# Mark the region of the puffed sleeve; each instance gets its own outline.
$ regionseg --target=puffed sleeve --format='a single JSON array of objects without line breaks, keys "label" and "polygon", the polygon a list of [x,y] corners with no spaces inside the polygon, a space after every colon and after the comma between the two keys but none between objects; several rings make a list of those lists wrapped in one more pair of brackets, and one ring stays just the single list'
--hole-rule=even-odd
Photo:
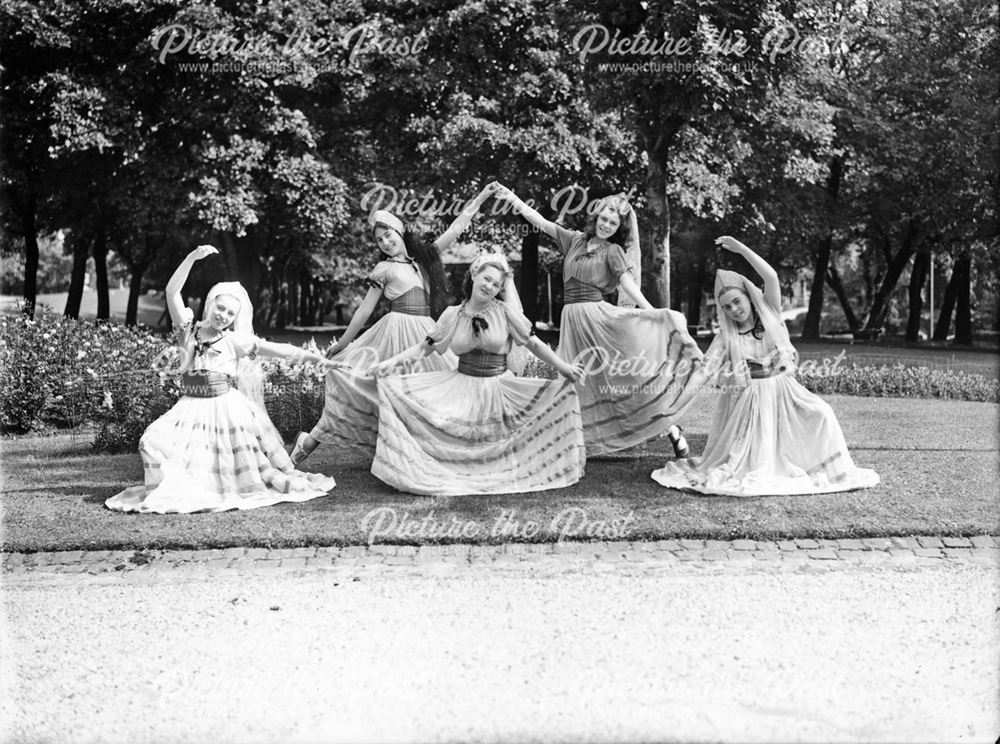
[{"label": "puffed sleeve", "polygon": [[246,333],[234,333],[231,336],[231,342],[235,353],[238,358],[244,357],[255,358],[259,350],[260,338],[252,334]]},{"label": "puffed sleeve", "polygon": [[426,341],[432,346],[435,351],[441,353],[447,350],[456,330],[460,316],[459,311],[459,306],[451,306],[446,308],[439,318],[435,326],[427,336]]},{"label": "puffed sleeve", "polygon": [[509,335],[513,342],[519,345],[526,345],[534,331],[531,321],[522,313],[508,305],[507,303],[501,302],[504,313]]},{"label": "puffed sleeve", "polygon": [[368,287],[383,291],[388,279],[388,274],[389,266],[384,262],[379,262],[365,279],[365,283]]},{"label": "puffed sleeve", "polygon": [[176,343],[184,347],[193,328],[194,318],[194,313],[190,308],[184,307],[181,311],[181,320],[180,324],[174,327],[173,331]]},{"label": "puffed sleeve", "polygon": [[630,268],[629,264],[622,247],[616,244],[609,244],[606,258],[610,276],[618,280],[622,274],[629,272]]},{"label": "puffed sleeve", "polygon": [[556,232],[555,237],[555,241],[560,251],[565,254],[569,251],[575,240],[584,234],[579,231],[575,231],[564,228],[558,225],[555,225]]}]

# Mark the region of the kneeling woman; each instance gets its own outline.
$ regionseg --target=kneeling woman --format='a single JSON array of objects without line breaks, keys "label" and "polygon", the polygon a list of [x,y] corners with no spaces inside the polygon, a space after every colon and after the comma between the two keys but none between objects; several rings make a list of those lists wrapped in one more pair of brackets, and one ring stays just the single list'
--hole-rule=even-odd
[{"label": "kneeling woman", "polygon": [[711,377],[716,377],[724,387],[702,457],[669,462],[651,475],[660,485],[714,495],[749,496],[825,493],[871,487],[880,481],[875,471],[856,467],[848,451],[842,430],[830,405],[795,381],[794,372],[797,356],[780,315],[780,293],[777,273],[760,257],[734,238],[723,236],[715,242],[744,257],[764,280],[763,292],[742,275],[721,269],[716,274],[715,295],[721,329],[707,352],[702,368],[695,372],[676,405],[680,410]]},{"label": "kneeling woman", "polygon": [[305,362],[327,363],[323,357],[286,344],[267,343],[252,334],[252,307],[245,289],[237,282],[215,284],[206,298],[204,320],[194,324],[192,313],[182,302],[180,292],[194,262],[218,252],[213,246],[199,246],[184,259],[167,284],[167,306],[178,334],[182,355],[181,397],[173,407],[146,429],[138,445],[144,466],[144,485],[129,488],[105,501],[108,509],[131,512],[180,513],[256,508],[282,502],[301,502],[324,495],[336,486],[334,478],[295,470],[279,435],[263,408],[244,393],[252,394],[248,382],[255,378],[250,362],[257,354]]},{"label": "kneeling woman", "polygon": [[[573,383],[581,378],[581,369],[564,361],[533,334],[530,322],[521,312],[507,262],[500,254],[488,254],[474,260],[465,283],[465,302],[447,309],[424,342],[372,368],[376,376],[388,375],[398,364],[450,349],[459,357],[458,370],[384,376],[379,378],[379,431],[372,473],[400,491],[431,495],[496,494],[561,488],[577,482],[583,476],[586,459],[578,395]],[[507,369],[507,357],[515,343],[523,346],[569,379],[548,380],[513,376]]]}]

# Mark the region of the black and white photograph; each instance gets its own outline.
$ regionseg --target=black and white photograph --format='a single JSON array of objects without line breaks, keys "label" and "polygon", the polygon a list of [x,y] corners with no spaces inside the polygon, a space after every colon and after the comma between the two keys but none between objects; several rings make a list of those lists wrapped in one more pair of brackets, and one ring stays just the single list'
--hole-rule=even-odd
[{"label": "black and white photograph", "polygon": [[277,744],[471,742],[998,743],[1000,735],[1000,9],[976,0],[11,0],[0,12],[0,742],[12,744]]}]

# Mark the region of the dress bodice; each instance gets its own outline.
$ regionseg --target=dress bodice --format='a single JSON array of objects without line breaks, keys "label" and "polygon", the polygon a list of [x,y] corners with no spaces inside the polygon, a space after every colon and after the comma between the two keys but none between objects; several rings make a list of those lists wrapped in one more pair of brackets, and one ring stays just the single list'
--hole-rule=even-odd
[{"label": "dress bodice", "polygon": [[183,348],[189,361],[188,372],[214,372],[232,377],[236,377],[239,358],[255,357],[261,340],[252,334],[238,333],[231,331],[225,331],[207,343],[199,341],[196,332],[197,325],[190,322],[184,324],[177,332],[179,345]]},{"label": "dress bodice", "polygon": [[[434,344],[434,349],[439,352],[449,349],[459,355],[477,349],[493,353],[508,353],[512,343],[526,344],[531,333],[531,323],[525,316],[500,300],[494,300],[480,313],[471,313],[464,304],[447,307],[428,337]],[[485,326],[477,320],[474,325],[474,319],[485,321]]]},{"label": "dress bodice", "polygon": [[429,293],[429,282],[422,268],[419,264],[410,260],[404,261],[391,260],[387,259],[379,262],[366,279],[366,285],[381,290],[386,299],[391,301],[411,290],[417,288]]},{"label": "dress bodice", "polygon": [[567,230],[556,225],[556,242],[564,254],[563,273],[564,284],[574,280],[598,288],[604,295],[613,292],[618,286],[621,275],[630,270],[622,246],[595,238],[597,246],[588,248],[589,239],[584,232]]}]

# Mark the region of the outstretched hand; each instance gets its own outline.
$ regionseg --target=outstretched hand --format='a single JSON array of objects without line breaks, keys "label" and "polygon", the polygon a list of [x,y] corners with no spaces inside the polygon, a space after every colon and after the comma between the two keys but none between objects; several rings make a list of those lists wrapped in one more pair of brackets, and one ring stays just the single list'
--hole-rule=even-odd
[{"label": "outstretched hand", "polygon": [[579,363],[566,365],[565,369],[561,370],[561,372],[566,378],[575,383],[579,383],[582,379],[584,375],[584,367]]},{"label": "outstretched hand", "polygon": [[497,181],[493,181],[485,187],[490,190],[494,198],[508,200],[515,198],[515,196],[511,190]]},{"label": "outstretched hand", "polygon": [[207,244],[203,244],[195,248],[190,254],[194,259],[196,261],[201,260],[209,256],[218,254],[219,253],[218,249],[211,245]]}]

